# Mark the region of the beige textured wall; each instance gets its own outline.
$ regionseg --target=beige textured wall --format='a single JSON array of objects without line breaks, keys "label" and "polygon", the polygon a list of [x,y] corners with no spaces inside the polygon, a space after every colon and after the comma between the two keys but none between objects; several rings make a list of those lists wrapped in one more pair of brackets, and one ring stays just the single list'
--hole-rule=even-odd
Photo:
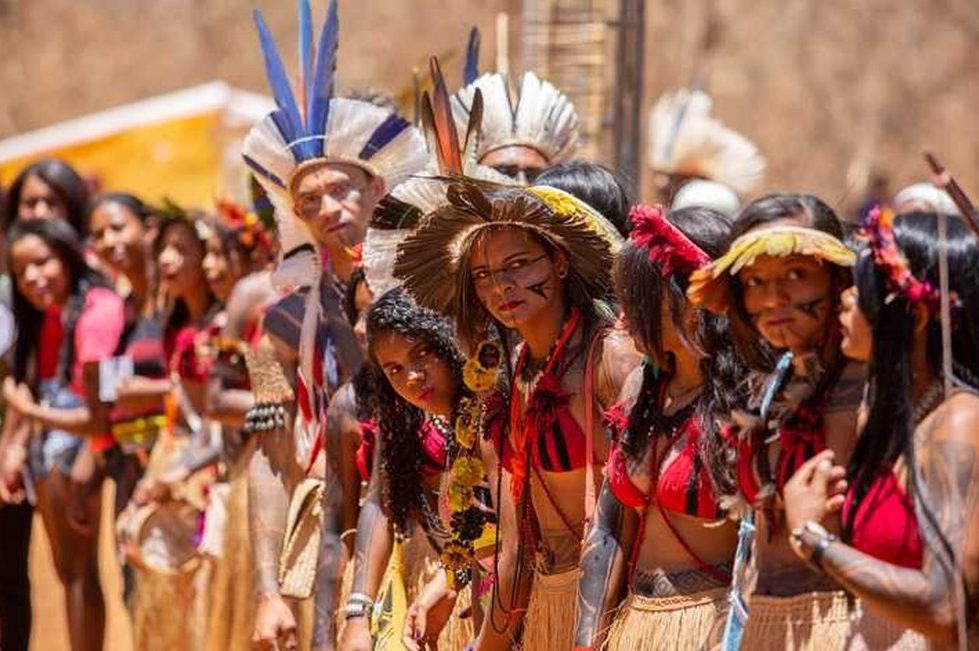
[{"label": "beige textured wall", "polygon": [[[895,188],[922,175],[919,151],[926,146],[935,150],[969,188],[979,195],[979,3],[975,0],[647,0],[646,106],[663,90],[689,83],[698,73],[706,73],[718,116],[758,141],[769,158],[770,171],[766,187],[815,190],[832,203],[852,202],[863,170],[880,168],[891,175]],[[283,56],[293,65],[295,18],[291,0],[0,0],[0,137],[125,102],[219,78],[249,89],[263,91],[265,82],[248,9],[261,6],[276,36],[289,39]],[[468,26],[478,24],[484,32],[484,69],[493,56],[493,14],[507,8],[518,19],[521,0],[340,0],[342,30],[340,60],[343,87],[370,86],[393,93],[407,86],[412,65],[424,65],[429,54],[457,54],[444,68],[456,79]],[[314,0],[314,12],[321,18],[326,0]]]}]

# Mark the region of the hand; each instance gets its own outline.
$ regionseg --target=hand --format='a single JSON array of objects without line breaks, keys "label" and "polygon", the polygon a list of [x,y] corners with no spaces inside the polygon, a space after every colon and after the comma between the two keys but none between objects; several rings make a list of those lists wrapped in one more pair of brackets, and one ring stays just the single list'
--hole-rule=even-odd
[{"label": "hand", "polygon": [[132,500],[137,506],[144,506],[152,502],[160,503],[166,501],[170,498],[170,485],[163,478],[155,477],[143,477],[138,483],[133,493]]},{"label": "hand", "polygon": [[338,651],[371,651],[373,644],[372,636],[370,632],[369,621],[366,617],[357,617],[346,620],[342,628],[338,645]]},{"label": "hand", "polygon": [[824,450],[803,464],[786,484],[783,490],[783,500],[785,505],[787,530],[793,532],[810,520],[821,524],[827,516],[840,510],[844,503],[847,486],[845,468],[832,464],[836,454],[831,450]]},{"label": "hand", "polygon": [[439,635],[451,616],[457,599],[458,593],[448,587],[445,572],[439,572],[423,589],[408,610],[403,635],[403,642],[410,651],[423,651],[427,649],[437,649],[437,642]]},{"label": "hand", "polygon": [[298,647],[297,627],[294,615],[288,606],[279,594],[261,595],[255,618],[252,640],[253,646],[260,651],[297,651]]},{"label": "hand", "polygon": [[3,447],[0,457],[0,503],[21,503],[25,497],[25,492],[23,487],[24,471],[28,456],[28,450],[23,444],[11,443]]}]

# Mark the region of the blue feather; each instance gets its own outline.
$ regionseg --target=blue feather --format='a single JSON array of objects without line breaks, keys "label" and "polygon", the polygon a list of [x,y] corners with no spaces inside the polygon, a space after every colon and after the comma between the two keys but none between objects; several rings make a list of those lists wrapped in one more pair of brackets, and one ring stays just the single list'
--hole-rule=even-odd
[{"label": "blue feather", "polygon": [[298,44],[299,65],[300,77],[299,82],[300,100],[303,108],[308,110],[307,90],[312,79],[312,62],[315,45],[313,41],[312,15],[309,0],[298,0],[299,39]]},{"label": "blue feather", "polygon": [[475,81],[478,77],[479,73],[478,67],[479,63],[480,37],[479,31],[477,27],[473,27],[470,32],[466,52],[466,57],[463,72],[463,84],[468,85]]},{"label": "blue feather", "polygon": [[268,170],[252,158],[247,155],[243,154],[244,163],[256,174],[264,178],[280,187],[285,188],[285,183],[274,174]]},{"label": "blue feather", "polygon": [[[330,104],[334,91],[335,69],[339,35],[339,24],[337,0],[331,0],[326,21],[320,37],[314,74],[310,85],[309,102],[306,127],[309,133],[321,134],[325,132],[330,108]],[[319,155],[322,155],[324,142],[318,139],[315,143]]]},{"label": "blue feather", "polygon": [[379,151],[387,145],[406,129],[411,125],[408,122],[396,114],[391,114],[384,122],[377,127],[358,155],[361,160],[369,160]]},{"label": "blue feather", "polygon": [[[255,10],[253,15],[258,32],[263,53],[268,81],[278,109],[271,114],[286,143],[292,143],[306,136],[302,120],[285,70],[270,32],[259,10]],[[316,156],[316,152],[312,147],[313,142],[303,142],[296,145],[292,152],[297,161],[307,160]]]}]

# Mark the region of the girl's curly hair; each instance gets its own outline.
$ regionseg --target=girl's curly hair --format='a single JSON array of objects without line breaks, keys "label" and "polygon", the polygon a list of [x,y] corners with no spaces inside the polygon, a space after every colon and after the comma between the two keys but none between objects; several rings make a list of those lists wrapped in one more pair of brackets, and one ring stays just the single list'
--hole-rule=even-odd
[{"label": "girl's curly hair", "polygon": [[437,357],[451,366],[459,392],[465,391],[462,375],[464,358],[456,343],[453,329],[448,320],[432,311],[419,307],[402,288],[395,288],[383,295],[372,304],[367,317],[367,332],[370,366],[374,379],[374,405],[381,444],[382,502],[393,524],[404,532],[411,517],[421,512],[423,495],[421,472],[423,453],[419,433],[425,421],[425,413],[400,397],[387,380],[375,357],[374,346],[381,335],[392,333],[423,340],[429,344]]}]

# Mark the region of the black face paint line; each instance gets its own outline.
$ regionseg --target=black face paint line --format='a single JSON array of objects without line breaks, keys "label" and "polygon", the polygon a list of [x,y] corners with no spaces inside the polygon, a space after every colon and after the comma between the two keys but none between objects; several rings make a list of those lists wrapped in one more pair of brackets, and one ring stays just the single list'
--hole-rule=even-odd
[{"label": "black face paint line", "polygon": [[814,320],[819,320],[824,316],[821,312],[821,307],[829,300],[825,297],[821,297],[814,300],[793,305],[793,307]]},{"label": "black face paint line", "polygon": [[545,301],[549,299],[549,294],[548,294],[551,277],[549,275],[538,281],[527,285],[523,288],[540,296]]}]

